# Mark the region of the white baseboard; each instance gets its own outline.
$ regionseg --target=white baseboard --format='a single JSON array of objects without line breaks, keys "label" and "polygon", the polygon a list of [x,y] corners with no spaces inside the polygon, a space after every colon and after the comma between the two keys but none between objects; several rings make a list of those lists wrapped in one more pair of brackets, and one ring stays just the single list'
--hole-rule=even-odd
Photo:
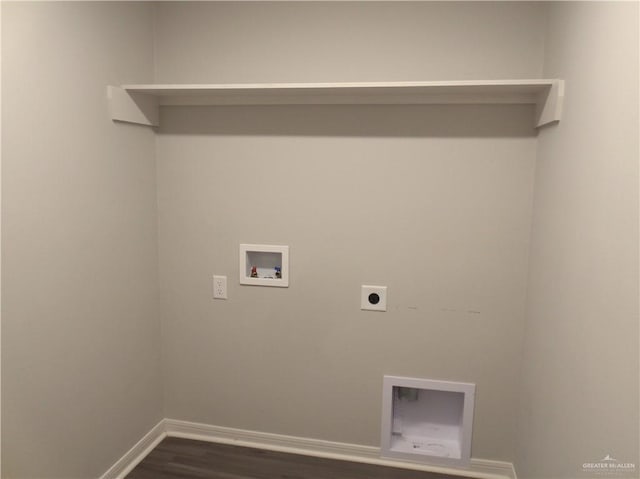
[{"label": "white baseboard", "polygon": [[447,474],[464,478],[487,479],[517,479],[513,465],[506,462],[472,458],[470,468],[432,465],[402,461],[380,457],[380,451],[378,447],[336,442],[224,427],[171,419],[163,419],[115,463],[100,479],[123,479],[138,464],[167,436],[270,450],[274,451],[384,466],[412,470]]},{"label": "white baseboard", "polygon": [[165,420],[163,419],[155,426],[114,464],[111,468],[102,475],[99,479],[122,479],[139,463],[166,437],[165,426]]},{"label": "white baseboard", "polygon": [[425,471],[452,475],[466,478],[485,479],[516,479],[512,463],[472,458],[470,468],[430,465],[389,459],[380,457],[380,448],[371,446],[367,446],[267,433],[168,419],[164,420],[166,436],[257,448],[281,452],[307,455],[317,457],[363,463],[420,471]]},{"label": "white baseboard", "polygon": [[513,464],[508,462],[491,460],[472,458],[471,461],[471,468],[478,471],[483,471],[489,474],[496,475],[502,478],[513,479],[517,479],[515,469]]}]

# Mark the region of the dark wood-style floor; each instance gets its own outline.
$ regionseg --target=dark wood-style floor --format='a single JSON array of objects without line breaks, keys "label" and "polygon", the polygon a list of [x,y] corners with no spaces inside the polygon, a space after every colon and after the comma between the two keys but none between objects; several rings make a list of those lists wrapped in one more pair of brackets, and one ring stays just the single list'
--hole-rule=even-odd
[{"label": "dark wood-style floor", "polygon": [[342,461],[268,451],[264,450],[175,438],[165,438],[125,479],[301,479],[460,479],[452,476]]}]

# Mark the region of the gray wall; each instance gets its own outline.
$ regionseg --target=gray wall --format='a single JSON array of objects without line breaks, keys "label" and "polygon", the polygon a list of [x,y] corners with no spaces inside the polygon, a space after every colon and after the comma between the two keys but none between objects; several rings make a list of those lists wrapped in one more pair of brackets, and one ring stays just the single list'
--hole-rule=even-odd
[{"label": "gray wall", "polygon": [[[382,374],[477,382],[473,456],[517,461],[519,475],[526,479],[579,478],[579,466],[607,455],[638,464],[638,190],[638,22],[638,5],[563,3],[168,3],[2,3],[2,169],[2,477],[98,477],[162,417],[361,444],[378,445]],[[158,136],[148,129],[109,121],[104,88],[109,83],[417,80],[539,77],[567,78],[567,103],[564,121],[535,135],[530,107],[428,106],[165,108]],[[239,286],[237,248],[242,241],[291,245],[291,287],[286,289]],[[368,283],[389,285],[389,312],[369,313],[359,311],[359,285]],[[211,300],[211,274],[229,276],[229,301]]]},{"label": "gray wall", "polygon": [[[594,476],[580,472],[583,463],[597,462],[609,454],[620,462],[633,463],[640,467],[638,380],[638,160],[640,156],[638,140],[638,3],[565,3],[551,4],[545,68],[545,75],[567,79],[567,94],[563,122],[540,133],[533,225],[529,295],[522,378],[522,405],[520,417],[517,470],[520,478],[550,479]],[[622,477],[639,477],[637,472]]]},{"label": "gray wall", "polygon": [[535,2],[373,2],[319,2],[159,2],[156,21],[156,83],[175,83],[373,81],[532,78],[540,77],[543,66],[545,6]]},{"label": "gray wall", "polygon": [[[536,139],[530,107],[325,107],[165,108],[157,141],[161,307],[167,417],[226,426],[369,445],[379,445],[382,375],[389,374],[474,382],[478,385],[473,448],[474,457],[512,460],[522,333]],[[158,4],[156,47],[156,82],[351,80],[538,77],[541,73],[545,4],[262,4]],[[238,285],[238,244],[243,242],[291,245],[291,288],[285,289],[251,287]],[[380,314],[359,311],[360,284],[381,284],[389,286],[389,312]],[[229,301],[211,300],[211,274],[229,276]]]},{"label": "gray wall", "polygon": [[2,7],[2,235],[2,416],[3,478],[85,478],[99,476],[163,417],[157,300],[156,198],[153,132],[146,128],[113,124],[108,116],[105,91],[107,83],[145,82],[153,79],[152,4],[114,3],[3,2]]}]

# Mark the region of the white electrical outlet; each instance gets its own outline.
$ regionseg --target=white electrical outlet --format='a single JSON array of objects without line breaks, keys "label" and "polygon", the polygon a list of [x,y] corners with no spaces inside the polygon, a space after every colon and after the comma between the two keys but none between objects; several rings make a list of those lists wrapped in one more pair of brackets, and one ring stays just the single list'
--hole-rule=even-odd
[{"label": "white electrical outlet", "polygon": [[361,310],[380,311],[387,311],[387,287],[384,286],[361,285]]},{"label": "white electrical outlet", "polygon": [[218,299],[227,299],[227,277],[223,276],[213,275],[213,298]]}]

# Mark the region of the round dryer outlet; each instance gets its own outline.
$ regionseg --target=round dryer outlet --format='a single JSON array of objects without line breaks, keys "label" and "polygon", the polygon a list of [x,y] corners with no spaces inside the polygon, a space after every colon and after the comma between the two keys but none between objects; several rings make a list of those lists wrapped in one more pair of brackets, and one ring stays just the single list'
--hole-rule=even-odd
[{"label": "round dryer outlet", "polygon": [[361,310],[382,311],[387,311],[387,287],[384,286],[361,285]]}]

